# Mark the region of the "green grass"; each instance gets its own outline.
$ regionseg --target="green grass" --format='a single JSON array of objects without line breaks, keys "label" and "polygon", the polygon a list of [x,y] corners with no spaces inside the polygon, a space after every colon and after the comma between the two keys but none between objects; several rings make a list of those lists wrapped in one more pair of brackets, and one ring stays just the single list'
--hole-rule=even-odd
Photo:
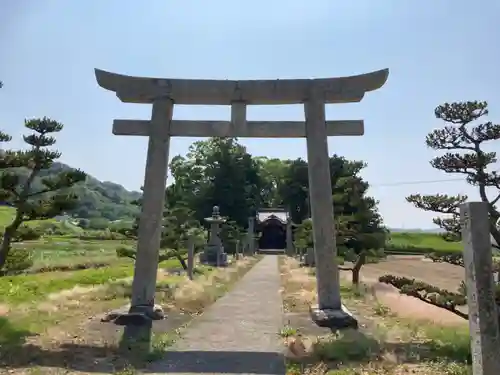
[{"label": "green grass", "polygon": [[431,352],[438,358],[446,358],[454,360],[461,363],[470,362],[471,358],[471,348],[469,330],[467,326],[453,327],[449,327],[429,324],[423,326],[423,329],[428,340],[429,340],[427,344]]},{"label": "green grass", "polygon": [[[170,346],[180,337],[187,323],[169,332],[153,335],[148,351],[141,353],[134,348],[135,356],[122,358],[123,353],[118,350],[118,342],[110,341],[110,336],[104,340],[92,335],[87,338],[84,332],[71,330],[89,317],[125,305],[130,299],[131,280],[108,281],[107,277],[118,274],[117,267],[112,270],[89,270],[66,273],[64,288],[67,289],[70,283],[102,282],[104,287],[81,295],[74,295],[67,297],[72,301],[58,300],[48,306],[56,306],[58,309],[47,309],[47,303],[37,303],[39,298],[48,292],[48,285],[57,290],[61,285],[50,284],[50,275],[59,276],[64,273],[50,273],[20,277],[13,280],[22,283],[21,279],[35,281],[46,286],[42,293],[34,295],[24,295],[23,300],[30,298],[29,304],[23,304],[21,308],[14,308],[5,316],[0,316],[0,365],[6,359],[11,363],[15,363],[29,368],[29,372],[34,374],[38,368],[42,368],[45,364],[40,356],[46,344],[50,345],[51,349],[66,343],[74,337],[73,343],[79,345],[83,342],[87,343],[88,353],[83,346],[77,353],[89,361],[100,361],[104,359],[101,355],[97,358],[95,348],[105,348],[108,358],[116,369],[115,374],[136,374],[135,365],[142,368],[145,363],[162,358]],[[156,299],[158,304],[171,303],[184,313],[197,315],[239,279],[255,264],[255,260],[247,266],[229,274],[229,279],[223,276],[214,278],[214,283],[205,283],[205,278],[201,279],[202,292],[185,299],[176,299],[173,292],[186,277],[185,275],[161,277],[157,282]],[[36,344],[20,348],[28,338],[36,335],[41,335]],[[207,274],[217,269],[201,265],[197,268],[200,274]],[[161,267],[179,267],[178,262],[173,260],[160,263]],[[47,329],[57,325],[57,329],[51,333],[47,335]],[[121,266],[120,270],[125,270],[124,274],[129,274],[127,267]],[[78,332],[78,336],[65,335],[70,332],[74,334]],[[0,297],[5,293],[0,288]],[[68,367],[72,363],[68,356]],[[200,310],[193,311],[194,306]],[[127,362],[129,366],[122,367]]]},{"label": "green grass", "polygon": [[[39,309],[39,302],[46,301],[49,294],[69,289],[78,285],[85,286],[103,286],[104,288],[84,294],[86,302],[96,312],[106,311],[124,305],[130,297],[131,280],[123,280],[123,278],[133,275],[133,266],[129,264],[95,270],[91,269],[73,272],[53,272],[34,275],[7,277],[0,278],[0,303],[9,303],[11,308],[20,304],[24,307],[16,314],[13,309],[9,315],[0,318],[0,346],[14,347],[25,342],[26,337],[44,333],[48,327],[55,325],[69,318],[74,317],[75,309],[82,309],[77,305],[71,304],[67,305],[62,300],[62,305],[56,310]],[[157,281],[157,288],[159,292],[168,289],[184,280],[184,276],[173,276]],[[175,267],[180,266],[175,259],[159,263],[161,267]],[[68,298],[79,298],[74,296]]]},{"label": "green grass", "polygon": [[[350,338],[347,330],[346,337],[329,337],[314,348],[317,359],[326,362],[334,361],[345,364],[340,369],[328,371],[328,374],[349,375],[362,374],[399,374],[400,372],[393,372],[394,363],[388,364],[383,372],[384,362],[379,360],[378,353],[386,351],[399,354],[403,363],[410,363],[417,358],[420,365],[434,375],[470,375],[471,352],[469,330],[467,325],[455,326],[442,326],[426,321],[418,321],[398,317],[382,304],[377,303],[372,306],[374,317],[369,314],[364,317],[375,322],[368,335],[359,334],[357,330]],[[349,303],[350,298],[358,299],[359,297],[353,293],[356,289],[349,285],[341,285],[342,298]],[[398,340],[391,339],[387,340],[391,331],[396,332]],[[351,362],[359,364],[352,366],[347,364]],[[303,372],[294,372],[298,374]]]},{"label": "green grass", "polygon": [[294,336],[295,336],[298,334],[298,330],[295,328],[288,325],[286,325],[279,331],[279,335],[283,338]]},{"label": "green grass", "polygon": [[[109,283],[117,280],[133,276],[133,264],[130,262],[114,266],[110,266],[97,269],[88,269],[79,271],[63,272],[51,272],[27,275],[8,276],[0,278],[0,303],[5,303],[13,305],[39,301],[44,299],[49,295],[64,290],[72,289],[77,286],[96,286]],[[164,267],[179,267],[178,260],[169,260],[160,264]]]},{"label": "green grass", "polygon": [[463,252],[463,246],[461,242],[449,242],[444,240],[439,234],[427,233],[418,233],[397,232],[391,233],[391,237],[386,247],[387,252],[394,251],[417,253],[422,253],[422,254],[434,252],[448,252],[450,251]]},{"label": "green grass", "polygon": [[0,209],[0,227],[3,228],[11,223],[14,216],[14,209],[13,209],[9,207],[1,206]]}]

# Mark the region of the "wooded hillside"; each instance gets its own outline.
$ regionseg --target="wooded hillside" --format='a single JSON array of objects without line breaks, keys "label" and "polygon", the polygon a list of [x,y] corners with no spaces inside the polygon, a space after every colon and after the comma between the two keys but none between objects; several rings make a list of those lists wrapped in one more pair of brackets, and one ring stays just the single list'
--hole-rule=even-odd
[{"label": "wooded hillside", "polygon": [[[88,175],[86,181],[78,184],[71,189],[79,196],[77,208],[67,213],[71,215],[80,218],[98,218],[102,217],[111,220],[134,218],[138,212],[138,207],[129,203],[137,199],[141,196],[140,192],[129,191],[119,184],[107,181],[102,182],[93,177]],[[58,162],[54,162],[50,168],[43,170],[36,176],[32,186],[34,191],[39,191],[43,189],[42,179],[53,176],[61,172],[72,170],[73,168],[65,164]],[[22,179],[27,179],[29,170],[20,168],[18,171]]]}]

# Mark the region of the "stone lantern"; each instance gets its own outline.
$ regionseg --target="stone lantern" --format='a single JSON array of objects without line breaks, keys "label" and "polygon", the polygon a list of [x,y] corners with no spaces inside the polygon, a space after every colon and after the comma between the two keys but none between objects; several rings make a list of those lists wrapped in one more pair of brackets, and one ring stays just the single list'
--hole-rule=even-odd
[{"label": "stone lantern", "polygon": [[200,261],[203,263],[214,266],[227,266],[227,255],[224,250],[220,237],[221,224],[225,223],[226,219],[221,216],[220,215],[219,207],[214,205],[213,209],[212,216],[204,219],[210,226],[210,231],[208,244],[206,246],[203,253],[201,254]]}]

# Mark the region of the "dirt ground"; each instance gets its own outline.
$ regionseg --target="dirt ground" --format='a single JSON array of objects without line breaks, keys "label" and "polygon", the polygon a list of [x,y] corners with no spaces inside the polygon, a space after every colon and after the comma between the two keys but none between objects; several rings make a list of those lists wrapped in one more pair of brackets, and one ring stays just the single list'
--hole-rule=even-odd
[{"label": "dirt ground", "polygon": [[[430,305],[415,298],[400,294],[398,290],[390,285],[378,282],[379,277],[388,274],[417,279],[444,289],[455,292],[464,278],[464,268],[446,263],[437,263],[431,262],[422,257],[414,256],[389,256],[387,260],[376,264],[364,265],[361,271],[361,278],[363,282],[370,286],[375,297],[384,305],[388,307],[399,316],[410,318],[431,320],[440,324],[467,324],[467,321],[456,315],[443,309]],[[350,272],[343,271],[340,276],[344,278],[350,278]],[[462,311],[466,312],[468,308],[464,307]]]},{"label": "dirt ground", "polygon": [[364,278],[371,279],[376,279],[385,274],[392,274],[398,276],[403,276],[417,279],[450,291],[456,291],[464,277],[465,272],[463,267],[452,265],[448,263],[438,263],[427,260],[423,257],[415,256],[389,256],[386,261],[375,264],[371,264],[363,266],[361,273]]}]

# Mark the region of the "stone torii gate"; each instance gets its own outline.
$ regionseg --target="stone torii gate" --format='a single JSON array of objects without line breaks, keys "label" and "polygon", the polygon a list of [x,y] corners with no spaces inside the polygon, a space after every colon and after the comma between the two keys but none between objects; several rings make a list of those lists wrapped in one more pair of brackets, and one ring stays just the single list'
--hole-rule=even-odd
[{"label": "stone torii gate", "polygon": [[[315,251],[318,298],[318,306],[311,310],[313,319],[320,325],[336,327],[356,325],[356,321],[342,307],[339,286],[339,276],[336,258],[335,232],[327,136],[360,136],[364,134],[364,124],[362,120],[325,121],[325,104],[360,102],[366,92],[373,91],[383,86],[388,77],[388,69],[355,76],[323,79],[249,80],[221,80],[167,79],[127,76],[96,69],[95,74],[99,86],[115,93],[122,102],[131,103],[152,104],[152,120],[113,120],[113,135],[149,136],[142,207],[140,219],[134,277],[132,287],[131,313],[154,317],[154,301],[162,220],[169,155],[170,138],[174,136],[214,137],[306,138],[309,173],[309,189]],[[305,121],[246,121],[246,105],[267,105],[304,104]],[[174,104],[191,105],[231,105],[231,121],[200,121],[172,120]]]}]

